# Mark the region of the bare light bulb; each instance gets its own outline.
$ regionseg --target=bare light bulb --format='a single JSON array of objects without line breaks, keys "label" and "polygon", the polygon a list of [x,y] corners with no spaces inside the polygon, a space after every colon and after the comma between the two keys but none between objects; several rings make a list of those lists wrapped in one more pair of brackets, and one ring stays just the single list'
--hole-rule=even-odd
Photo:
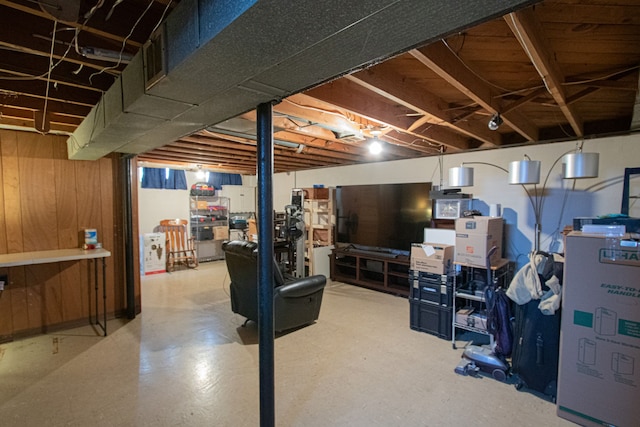
[{"label": "bare light bulb", "polygon": [[373,140],[369,145],[369,152],[372,154],[376,155],[381,153],[382,151],[382,146],[380,142],[376,140]]}]

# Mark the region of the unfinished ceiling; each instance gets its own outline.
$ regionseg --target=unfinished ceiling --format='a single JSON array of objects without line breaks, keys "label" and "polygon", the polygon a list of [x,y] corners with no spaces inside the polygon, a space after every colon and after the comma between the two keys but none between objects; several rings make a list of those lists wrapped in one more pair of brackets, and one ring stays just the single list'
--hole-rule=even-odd
[{"label": "unfinished ceiling", "polygon": [[[565,1],[545,1],[449,34],[445,38],[418,44],[395,55],[281,100],[274,106],[275,172],[279,172],[418,157],[473,150],[629,132],[637,96],[640,55],[640,1]],[[43,132],[73,132],[112,85],[176,2],[100,1],[55,0],[64,7],[47,6],[55,3],[0,0],[0,114],[0,125],[33,128]],[[183,167],[200,166],[254,175],[256,166],[255,110],[243,113],[139,154],[139,160]],[[374,137],[383,142],[383,152],[376,156],[369,154],[368,145]],[[496,131],[488,129],[488,121],[499,112],[502,123]],[[394,32],[407,31],[401,22],[392,22]],[[385,37],[394,37],[387,22]]]}]

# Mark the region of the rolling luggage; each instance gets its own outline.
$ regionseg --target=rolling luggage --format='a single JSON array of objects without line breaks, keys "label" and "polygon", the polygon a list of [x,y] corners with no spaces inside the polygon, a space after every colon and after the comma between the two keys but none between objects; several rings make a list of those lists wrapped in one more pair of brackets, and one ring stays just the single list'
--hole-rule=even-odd
[{"label": "rolling luggage", "polygon": [[533,300],[525,304],[516,306],[515,311],[514,346],[512,357],[512,373],[516,375],[516,389],[526,388],[540,392],[548,396],[551,400],[555,401],[557,388],[561,310],[557,310],[554,315],[546,315],[541,312],[538,307],[540,300]]}]

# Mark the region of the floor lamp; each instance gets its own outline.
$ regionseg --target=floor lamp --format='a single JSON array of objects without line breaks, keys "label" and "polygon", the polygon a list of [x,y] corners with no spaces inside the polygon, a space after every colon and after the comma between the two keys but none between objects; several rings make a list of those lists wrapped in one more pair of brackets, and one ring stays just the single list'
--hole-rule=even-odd
[{"label": "floor lamp", "polygon": [[[534,214],[535,226],[534,251],[540,251],[541,218],[544,201],[544,193],[551,171],[559,161],[563,160],[563,179],[572,179],[592,178],[598,176],[599,153],[585,153],[579,148],[564,153],[556,159],[549,169],[542,186],[539,190],[541,162],[530,158],[526,154],[523,160],[509,162],[509,169],[488,162],[464,162],[458,167],[449,168],[449,187],[461,187],[474,186],[474,169],[466,165],[478,164],[491,166],[503,171],[508,174],[508,183],[512,185],[521,185],[527,194]],[[524,185],[534,185],[533,193]]]}]

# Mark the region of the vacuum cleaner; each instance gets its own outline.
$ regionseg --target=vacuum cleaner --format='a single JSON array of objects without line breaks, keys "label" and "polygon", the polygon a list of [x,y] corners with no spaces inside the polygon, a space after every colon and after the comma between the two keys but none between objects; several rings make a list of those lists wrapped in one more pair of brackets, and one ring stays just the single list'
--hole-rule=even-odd
[{"label": "vacuum cleaner", "polygon": [[[491,349],[485,346],[471,345],[467,345],[464,350],[460,361],[454,370],[457,374],[464,375],[477,376],[481,371],[492,375],[494,379],[501,381],[505,381],[508,375],[510,369],[505,359]],[[495,298],[495,290],[493,282],[492,284],[490,258],[497,249],[494,245],[487,254],[486,273],[487,271],[485,299],[487,303]]]},{"label": "vacuum cleaner", "polygon": [[491,349],[482,346],[472,345],[468,345],[464,350],[460,361],[454,370],[457,374],[464,375],[477,376],[480,371],[482,371],[492,375],[494,379],[501,381],[505,381],[507,377],[509,369],[508,365],[499,358]]}]

